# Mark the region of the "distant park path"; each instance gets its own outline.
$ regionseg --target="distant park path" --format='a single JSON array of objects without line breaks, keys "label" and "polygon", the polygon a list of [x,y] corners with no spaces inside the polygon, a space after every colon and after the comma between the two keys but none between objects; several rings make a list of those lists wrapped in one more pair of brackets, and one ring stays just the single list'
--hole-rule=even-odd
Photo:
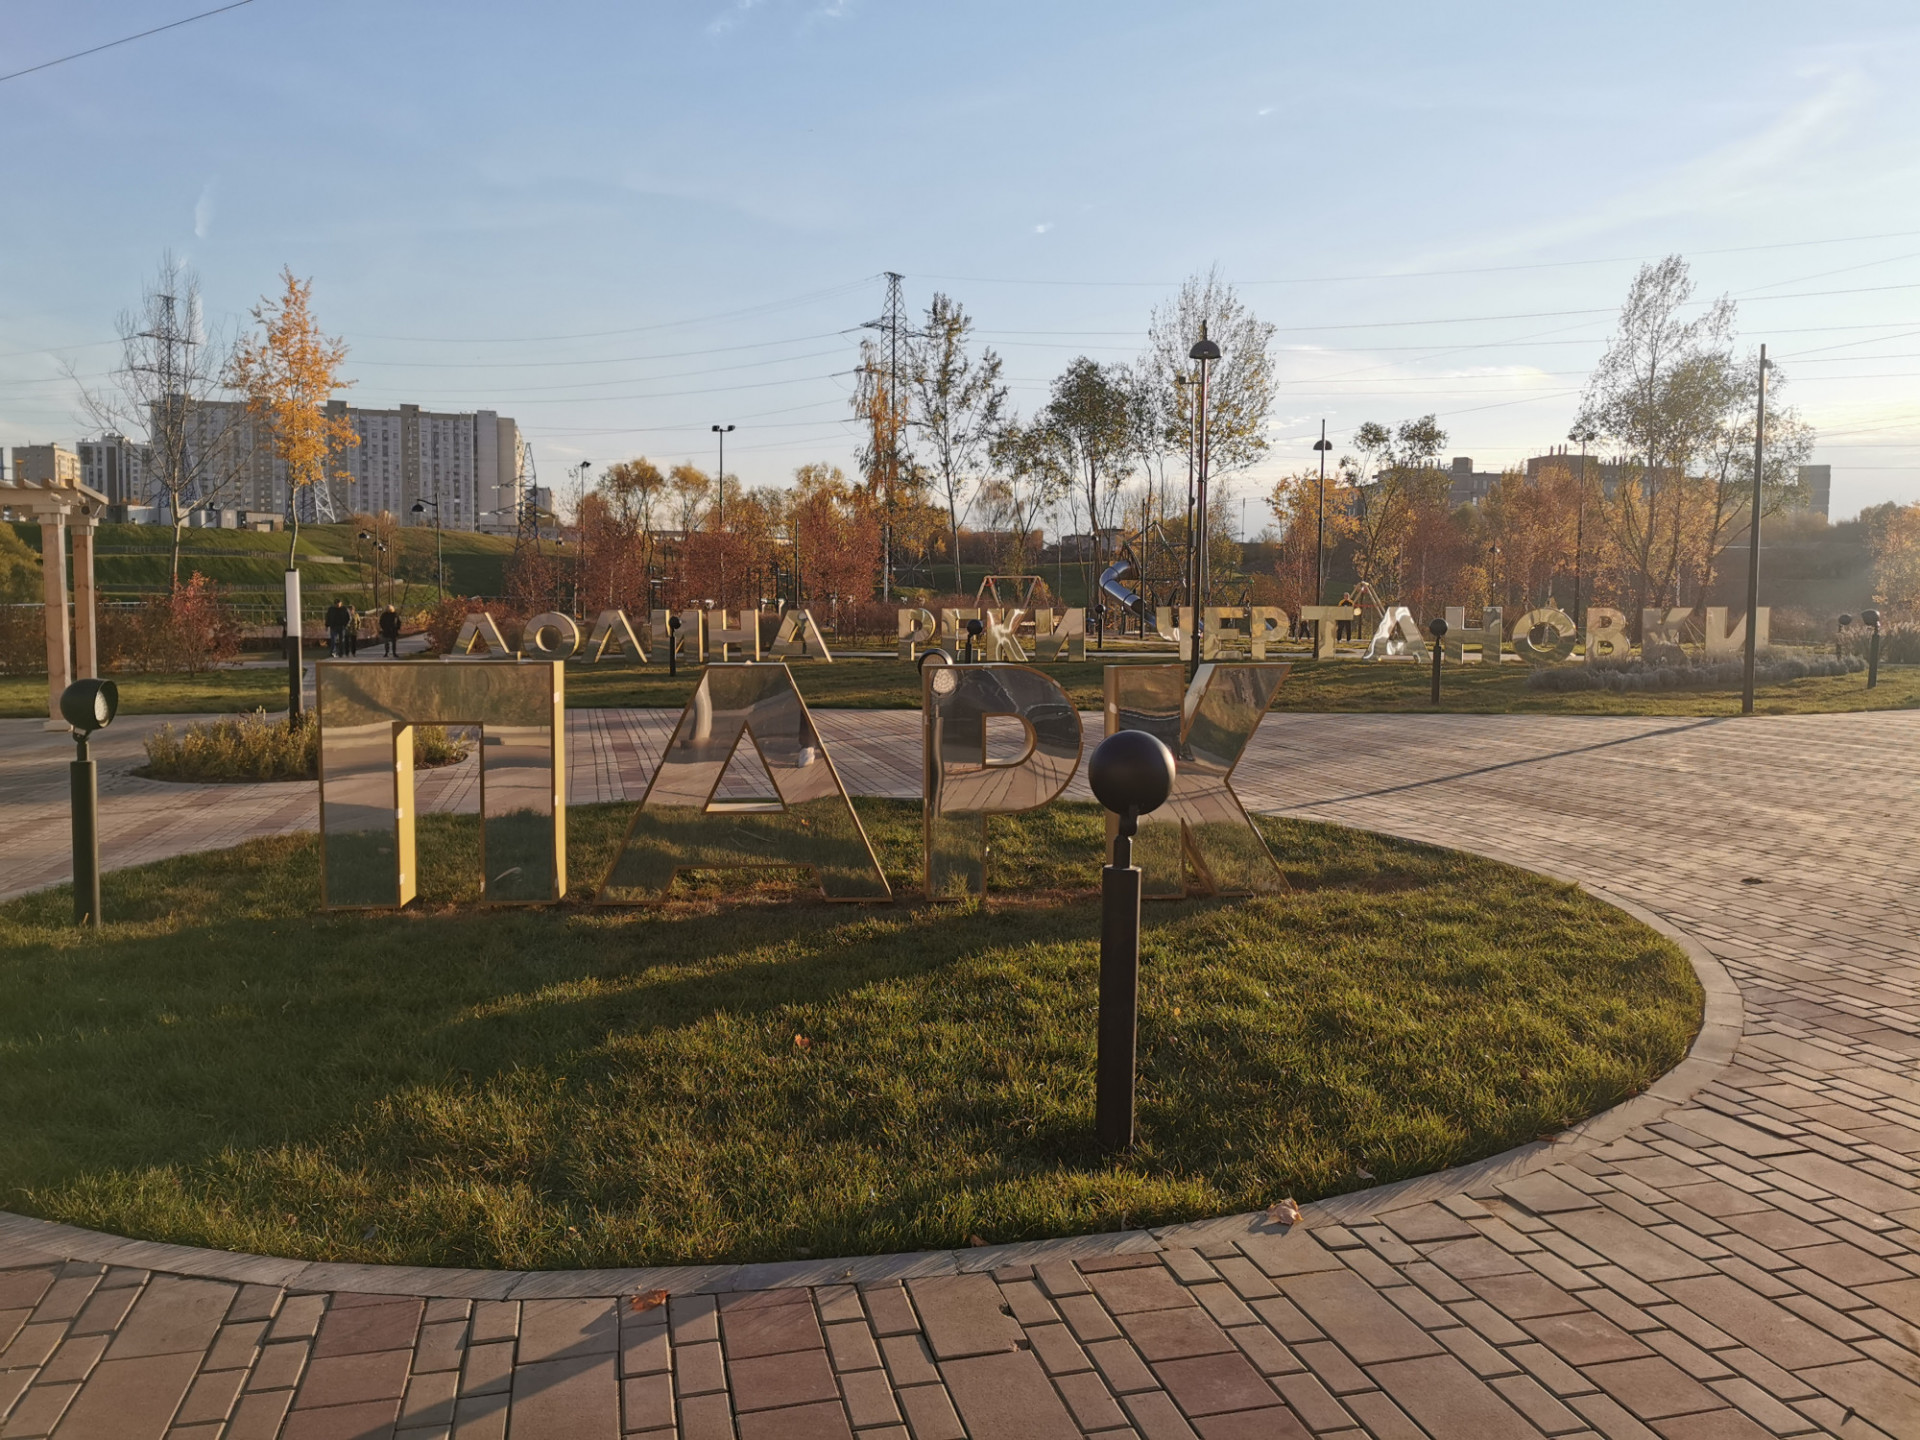
[{"label": "distant park path", "polygon": [[[1338,1435],[1472,1440],[1599,1435],[1615,1440],[1726,1440],[1801,1433],[1920,1440],[1920,729],[1920,713],[1883,712],[1744,720],[1278,714],[1267,717],[1236,778],[1249,807],[1339,822],[1479,852],[1583,882],[1681,938],[1708,988],[1707,1024],[1689,1059],[1648,1093],[1562,1137],[1461,1169],[1312,1206],[1290,1231],[1257,1216],[1023,1246],[746,1267],[521,1274],[315,1264],[166,1247],[0,1215],[0,1438],[586,1440],[622,1435],[877,1440],[1100,1436],[1171,1440]],[[101,746],[103,833],[109,867],[314,825],[313,786],[178,787],[131,779],[145,720],[121,721]],[[0,722],[0,893],[19,893],[66,877],[65,742],[28,722]],[[637,797],[672,714],[600,710],[570,716],[570,792],[575,802]],[[867,794],[918,795],[917,715],[821,711],[821,730],[850,789]],[[424,808],[472,808],[472,763],[422,777]],[[625,1298],[658,1289],[672,1299],[638,1311]]]}]

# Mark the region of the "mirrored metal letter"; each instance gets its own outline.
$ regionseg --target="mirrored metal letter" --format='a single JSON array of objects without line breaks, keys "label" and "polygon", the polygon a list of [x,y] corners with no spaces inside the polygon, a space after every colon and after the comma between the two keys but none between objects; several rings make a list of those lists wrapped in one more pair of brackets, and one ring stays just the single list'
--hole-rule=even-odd
[{"label": "mirrored metal letter", "polygon": [[789,608],[782,616],[775,636],[767,653],[772,659],[813,658],[832,664],[833,658],[809,610]]},{"label": "mirrored metal letter", "polygon": [[915,661],[921,649],[935,638],[937,621],[932,612],[923,608],[901,607],[897,613],[899,645],[897,658],[910,662]]},{"label": "mirrored metal letter", "polygon": [[530,619],[524,628],[522,652],[532,658],[544,660],[565,660],[577,653],[581,642],[581,635],[577,624],[572,617],[558,612],[545,612]]},{"label": "mirrored metal letter", "polygon": [[1410,610],[1404,606],[1392,606],[1385,610],[1363,658],[1369,660],[1390,657],[1410,656],[1423,664],[1429,657],[1424,637]]},{"label": "mirrored metal letter", "polygon": [[1204,621],[1202,648],[1202,660],[1219,657],[1223,652],[1227,637],[1245,635],[1240,626],[1248,616],[1248,608],[1243,606],[1208,606],[1203,611]]},{"label": "mirrored metal letter", "polygon": [[[1143,870],[1143,895],[1153,898],[1179,898],[1188,894],[1187,867],[1197,876],[1199,893],[1218,895],[1268,893],[1287,889],[1285,878],[1231,786],[1232,773],[1290,668],[1286,663],[1202,665],[1189,686],[1179,665],[1110,665],[1105,671],[1106,733],[1140,729],[1159,737],[1177,757],[1175,787],[1167,804],[1141,819],[1133,848],[1134,863]],[[1118,818],[1109,816],[1110,846]]]},{"label": "mirrored metal letter", "polygon": [[[1728,656],[1744,653],[1747,621],[1745,615],[1730,629],[1727,623],[1728,607],[1706,606],[1705,651],[1710,656]],[[1757,650],[1767,649],[1770,642],[1770,607],[1760,606],[1755,609],[1756,618],[1755,645]]]},{"label": "mirrored metal letter", "polygon": [[[1470,629],[1465,625],[1465,607],[1448,606],[1445,613],[1448,630],[1442,641],[1444,660],[1453,663],[1499,663],[1504,639],[1503,607],[1484,606],[1480,628]],[[1480,646],[1479,655],[1467,656],[1464,646],[1473,642]]]},{"label": "mirrored metal letter", "polygon": [[1285,638],[1289,629],[1288,618],[1284,609],[1276,606],[1252,606],[1249,612],[1250,657],[1257,661],[1267,659],[1269,641],[1278,638]]},{"label": "mirrored metal letter", "polygon": [[1191,659],[1192,649],[1193,608],[1189,606],[1179,606],[1177,612],[1173,606],[1160,605],[1155,608],[1155,628],[1159,638],[1173,643],[1181,659]]},{"label": "mirrored metal letter", "polygon": [[730,649],[737,650],[739,660],[756,661],[760,658],[759,633],[758,611],[740,611],[734,618],[736,623],[729,628],[728,613],[723,609],[716,609],[708,616],[706,631],[708,663],[728,663]]},{"label": "mirrored metal letter", "polygon": [[479,645],[481,658],[512,658],[512,654],[490,613],[484,611],[468,613],[449,654],[468,656],[472,654],[475,644]]},{"label": "mirrored metal letter", "polygon": [[652,612],[651,628],[655,644],[672,650],[679,661],[700,665],[705,655],[705,612],[695,607],[681,611],[679,628],[672,627],[672,616],[668,610],[658,609]]},{"label": "mirrored metal letter", "polygon": [[1587,664],[1602,659],[1623,658],[1630,652],[1631,644],[1628,628],[1628,619],[1624,612],[1610,607],[1593,606],[1588,608],[1586,615],[1585,657]]},{"label": "mirrored metal letter", "polygon": [[1685,659],[1681,646],[1682,629],[1693,613],[1691,607],[1676,607],[1672,608],[1644,607],[1642,614],[1642,659],[1649,664],[1676,663]]},{"label": "mirrored metal letter", "polygon": [[1033,638],[1034,658],[1039,663],[1053,663],[1064,656],[1070,661],[1084,661],[1086,657],[1085,609],[1076,607],[1064,610],[1058,623],[1054,619],[1054,610],[1050,608],[1037,608],[1032,611],[1034,630]]},{"label": "mirrored metal letter", "polygon": [[597,663],[609,654],[624,654],[643,664],[649,659],[647,647],[633,629],[623,609],[610,609],[600,612],[586,645],[586,658],[589,663]]},{"label": "mirrored metal letter", "polygon": [[559,662],[472,661],[422,665],[403,662],[320,662],[316,668],[320,742],[323,903],[329,908],[399,908],[416,894],[412,725],[423,724],[479,726],[482,891],[485,904],[550,903],[561,899],[566,889],[563,667]]},{"label": "mirrored metal letter", "polygon": [[[1572,654],[1578,631],[1573,618],[1556,607],[1541,607],[1524,614],[1514,625],[1511,638],[1515,652],[1529,665],[1540,666],[1564,661]],[[1546,646],[1535,645],[1531,633],[1538,628],[1547,628],[1555,638]]]},{"label": "mirrored metal letter", "polygon": [[[886,901],[892,894],[861,825],[788,668],[779,663],[709,665],[683,712],[595,902],[601,904],[635,904],[662,901],[679,871],[692,869],[807,869],[828,900]],[[772,792],[771,797],[730,801],[715,798],[735,754],[756,757]]]},{"label": "mirrored metal letter", "polygon": [[1337,622],[1355,620],[1361,613],[1357,607],[1338,605],[1301,606],[1300,619],[1314,624],[1314,659],[1321,660],[1336,658]]},{"label": "mirrored metal letter", "polygon": [[[1018,665],[979,664],[970,666],[928,666],[922,671],[923,699],[925,884],[930,899],[985,896],[988,816],[1037,809],[1063,792],[1080,762],[1082,721],[1064,689],[1044,672]],[[988,720],[1009,717],[1024,729],[1024,746],[1012,759],[988,758]]]}]

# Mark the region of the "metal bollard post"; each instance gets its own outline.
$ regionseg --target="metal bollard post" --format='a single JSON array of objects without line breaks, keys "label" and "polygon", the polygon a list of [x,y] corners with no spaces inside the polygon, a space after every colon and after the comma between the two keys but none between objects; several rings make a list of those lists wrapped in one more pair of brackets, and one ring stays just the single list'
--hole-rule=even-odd
[{"label": "metal bollard post", "polygon": [[1443,652],[1442,640],[1448,628],[1446,620],[1442,618],[1435,618],[1429,622],[1429,631],[1433,638],[1431,686],[1431,703],[1437,708],[1441,702],[1442,673],[1441,669]]},{"label": "metal bollard post", "polygon": [[984,632],[984,622],[977,618],[966,621],[967,639],[965,643],[965,656],[964,663],[969,664],[974,663],[974,649],[976,638]]},{"label": "metal bollard post", "polygon": [[91,733],[110,724],[117,710],[117,687],[114,682],[90,678],[74,682],[63,691],[60,701],[62,715],[70,725],[78,753],[70,765],[70,782],[75,924],[97,929],[101,923],[101,893],[98,827],[97,764],[90,756],[88,744]]},{"label": "metal bollard post", "polygon": [[1844,648],[1845,632],[1852,622],[1852,616],[1848,613],[1842,613],[1838,618],[1836,634],[1835,649],[1836,658],[1843,658]]},{"label": "metal bollard post", "polygon": [[682,627],[682,623],[678,616],[674,616],[669,619],[668,625],[669,633],[667,641],[670,677],[677,676],[677,633]]},{"label": "metal bollard post", "polygon": [[1157,810],[1171,794],[1175,775],[1175,758],[1161,740],[1143,731],[1119,731],[1103,740],[1089,763],[1089,783],[1098,801],[1120,818],[1111,862],[1102,871],[1102,905],[1096,1074],[1096,1133],[1103,1149],[1121,1151],[1132,1144],[1134,1124],[1141,886],[1142,874],[1131,862],[1131,844],[1141,815]]},{"label": "metal bollard post", "polygon": [[1881,633],[1881,616],[1877,610],[1870,609],[1862,612],[1862,620],[1871,627],[1872,632],[1869,644],[1869,654],[1867,688],[1871,689],[1877,687],[1877,681]]}]

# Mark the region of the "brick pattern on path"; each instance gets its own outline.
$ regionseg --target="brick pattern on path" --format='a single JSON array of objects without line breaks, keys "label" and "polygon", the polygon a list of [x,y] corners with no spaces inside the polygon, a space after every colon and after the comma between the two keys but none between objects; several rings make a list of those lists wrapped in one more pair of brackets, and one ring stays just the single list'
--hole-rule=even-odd
[{"label": "brick pattern on path", "polygon": [[[259,1261],[128,1244],[12,1219],[0,1225],[0,1437],[253,1437],[885,1437],[889,1440],[1078,1436],[1203,1440],[1337,1434],[1475,1440],[1530,1436],[1689,1440],[1816,1434],[1920,1440],[1920,931],[1914,901],[1917,785],[1902,764],[1920,739],[1920,717],[1893,713],[1738,721],[1273,715],[1236,777],[1246,803],[1459,846],[1584,880],[1693,935],[1737,986],[1740,1018],[1720,1067],[1636,1102],[1620,1124],[1527,1156],[1316,1206],[1289,1232],[1253,1216],[1047,1245],[821,1265],[615,1274],[487,1276]],[[914,716],[822,715],[823,730],[854,789],[915,793]],[[672,716],[590,711],[571,781],[604,796],[634,793]],[[625,1297],[660,1284],[669,1303],[637,1311]],[[278,1268],[274,1284],[242,1283],[247,1267]]]}]

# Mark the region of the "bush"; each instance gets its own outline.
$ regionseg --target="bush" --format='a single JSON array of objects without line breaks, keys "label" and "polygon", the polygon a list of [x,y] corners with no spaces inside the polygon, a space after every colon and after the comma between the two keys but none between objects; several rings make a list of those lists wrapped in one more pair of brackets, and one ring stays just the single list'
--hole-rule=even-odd
[{"label": "bush", "polygon": [[[145,741],[148,764],[136,772],[146,778],[198,782],[248,782],[310,780],[318,777],[318,724],[290,725],[285,717],[270,719],[263,709],[245,715],[189,724],[181,732],[167,724]],[[430,768],[464,761],[469,751],[463,736],[449,734],[443,726],[413,726],[415,767]]]},{"label": "bush", "polygon": [[43,605],[0,605],[0,675],[46,674],[46,648]]},{"label": "bush", "polygon": [[[1526,689],[1548,693],[1606,690],[1616,693],[1635,693],[1732,689],[1744,685],[1743,661],[1689,657],[1678,663],[1650,664],[1638,657],[1538,668],[1528,675]],[[1811,676],[1835,676],[1864,670],[1864,663],[1854,657],[1817,656],[1808,658],[1764,652],[1756,658],[1755,685],[1775,684]]]},{"label": "bush", "polygon": [[238,617],[215,583],[196,571],[186,583],[143,601],[127,636],[107,635],[101,638],[113,641],[112,648],[103,648],[103,657],[111,657],[112,666],[140,671],[195,674],[233,659],[239,652],[242,632]]},{"label": "bush", "polygon": [[[1881,638],[1880,660],[1882,664],[1920,664],[1920,625],[1910,621],[1898,621],[1890,624],[1883,623]],[[1860,624],[1856,615],[1855,626],[1845,633],[1844,649],[1849,656],[1864,658],[1869,654],[1872,630]]]},{"label": "bush", "polygon": [[419,626],[427,632],[430,653],[442,654],[451,652],[468,615],[483,612],[490,613],[509,647],[517,646],[527,618],[497,602],[490,602],[478,597],[449,597],[426,611]]}]

